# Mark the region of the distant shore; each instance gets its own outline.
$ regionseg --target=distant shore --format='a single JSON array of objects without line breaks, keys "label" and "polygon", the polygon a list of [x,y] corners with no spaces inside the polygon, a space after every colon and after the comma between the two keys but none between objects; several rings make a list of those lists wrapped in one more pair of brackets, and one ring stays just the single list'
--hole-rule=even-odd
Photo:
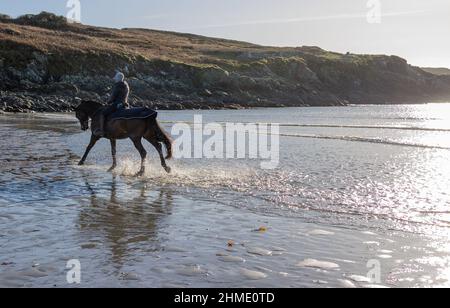
[{"label": "distant shore", "polygon": [[328,51],[316,46],[307,46],[279,48],[188,34],[140,29],[108,29],[79,24],[68,24],[64,17],[44,12],[37,15],[27,15],[15,19],[0,15],[0,110],[11,112],[69,112],[82,100],[93,100],[106,103],[112,86],[112,76],[117,69],[125,74],[131,89],[130,104],[163,110],[222,109],[236,109],[265,107],[345,106],[349,104],[419,103],[431,101],[450,101],[450,76],[436,74],[411,65],[406,60],[396,56],[345,54]]},{"label": "distant shore", "polygon": [[[61,96],[42,96],[28,93],[0,92],[0,114],[9,113],[56,112],[73,112],[74,108],[83,100],[77,97],[73,98]],[[141,101],[135,102],[131,101],[131,106],[143,106],[158,110],[234,110],[260,108],[275,108],[298,107],[338,107],[342,106],[354,107],[368,105],[400,105],[396,103],[366,104],[343,104],[339,105],[335,104],[316,106],[318,105],[298,104],[299,105],[268,102],[261,104],[240,104],[236,103],[224,104],[213,103],[209,104],[204,102],[200,103],[190,102],[183,103],[181,102],[155,102]],[[449,100],[443,100],[441,101],[408,102],[401,105],[417,105],[432,103],[445,103]],[[95,100],[100,102],[102,100]]]}]

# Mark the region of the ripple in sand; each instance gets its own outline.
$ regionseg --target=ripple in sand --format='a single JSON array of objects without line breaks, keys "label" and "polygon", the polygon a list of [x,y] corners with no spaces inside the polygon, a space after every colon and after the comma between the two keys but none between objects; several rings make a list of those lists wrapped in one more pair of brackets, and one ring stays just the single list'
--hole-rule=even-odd
[{"label": "ripple in sand", "polygon": [[363,231],[365,232],[361,232],[366,235],[377,236],[377,234],[369,231]]},{"label": "ripple in sand", "polygon": [[432,280],[431,276],[423,276],[419,278],[418,281],[422,283],[425,283],[430,285],[433,284],[434,281]]},{"label": "ripple in sand", "polygon": [[120,278],[121,280],[130,281],[139,281],[141,279],[138,274],[134,273],[126,273],[124,272],[120,274]]},{"label": "ripple in sand", "polygon": [[207,270],[206,270],[202,268],[198,265],[192,265],[190,266],[185,266],[176,270],[176,273],[180,275],[187,276],[192,276],[205,275],[208,273]]},{"label": "ripple in sand", "polygon": [[283,252],[274,252],[270,255],[275,256],[281,256],[285,253]]},{"label": "ripple in sand", "polygon": [[322,285],[326,285],[329,283],[326,281],[318,280],[314,280],[313,283],[315,284]]},{"label": "ripple in sand", "polygon": [[355,284],[352,282],[348,280],[343,279],[339,279],[338,281],[340,286],[343,288],[357,288]]},{"label": "ripple in sand", "polygon": [[256,255],[265,256],[269,256],[273,254],[273,252],[262,248],[254,247],[248,247],[247,250],[248,253]]},{"label": "ripple in sand", "polygon": [[280,247],[274,246],[270,248],[272,249],[271,250],[275,252],[286,252],[286,249]]},{"label": "ripple in sand", "polygon": [[40,278],[49,276],[47,275],[49,274],[45,272],[37,269],[35,268],[32,269],[27,271],[22,272],[22,275],[29,277],[36,278]]},{"label": "ripple in sand", "polygon": [[267,275],[261,272],[246,269],[242,268],[240,272],[246,278],[252,280],[259,280],[263,279],[267,277]]},{"label": "ripple in sand", "polygon": [[164,251],[171,252],[187,253],[188,252],[187,250],[180,247],[172,246],[166,246],[165,248],[164,246]]},{"label": "ripple in sand", "polygon": [[363,244],[370,246],[380,246],[380,243],[375,241],[368,241],[363,243]]},{"label": "ripple in sand", "polygon": [[175,284],[174,282],[174,284],[170,283],[165,283],[161,285],[161,288],[166,289],[182,289],[188,287],[188,285]]},{"label": "ripple in sand", "polygon": [[322,230],[316,229],[318,230],[313,230],[308,232],[307,234],[311,236],[331,236],[336,234],[333,232],[328,231],[324,230]]},{"label": "ripple in sand", "polygon": [[363,285],[363,288],[376,289],[382,289],[389,288],[389,287],[381,285],[371,284],[367,284],[369,285]]},{"label": "ripple in sand", "polygon": [[393,251],[389,250],[379,250],[378,252],[382,254],[384,254],[388,255],[393,253]]},{"label": "ripple in sand", "polygon": [[230,263],[241,263],[245,262],[245,259],[241,258],[242,257],[235,256],[223,255],[225,256],[220,256],[219,259],[220,261]]},{"label": "ripple in sand", "polygon": [[298,263],[297,264],[298,267],[311,268],[321,269],[326,270],[338,269],[339,267],[339,265],[335,263],[325,261],[321,261],[313,259],[307,259]]},{"label": "ripple in sand", "polygon": [[93,249],[97,247],[97,244],[95,243],[84,243],[80,245],[82,249]]},{"label": "ripple in sand", "polygon": [[351,280],[357,282],[364,283],[362,282],[366,283],[370,283],[371,281],[370,279],[364,276],[358,275],[352,275],[348,277]]}]

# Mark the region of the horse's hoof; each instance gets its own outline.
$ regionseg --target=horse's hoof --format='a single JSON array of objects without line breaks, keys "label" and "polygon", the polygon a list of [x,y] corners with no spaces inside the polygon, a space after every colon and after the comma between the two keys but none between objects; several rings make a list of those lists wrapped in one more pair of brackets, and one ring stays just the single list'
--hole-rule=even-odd
[{"label": "horse's hoof", "polygon": [[142,177],[144,175],[145,171],[140,171],[134,176],[137,177]]},{"label": "horse's hoof", "polygon": [[84,162],[80,161],[78,164],[78,166],[83,166],[84,164]]},{"label": "horse's hoof", "polygon": [[170,167],[164,167],[165,171],[169,174],[170,174],[172,170],[171,169]]}]

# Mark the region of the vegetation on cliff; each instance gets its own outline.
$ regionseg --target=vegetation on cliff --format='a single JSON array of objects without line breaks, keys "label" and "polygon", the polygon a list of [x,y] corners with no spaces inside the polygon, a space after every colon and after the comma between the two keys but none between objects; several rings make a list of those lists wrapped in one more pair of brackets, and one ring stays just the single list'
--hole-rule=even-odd
[{"label": "vegetation on cliff", "polygon": [[450,77],[438,76],[407,64],[405,60],[394,56],[341,54],[329,52],[316,47],[280,48],[263,46],[242,42],[211,38],[195,35],[140,29],[113,29],[66,23],[65,18],[44,12],[38,15],[28,15],[13,19],[0,13],[0,109],[9,111],[25,110],[70,110],[79,100],[84,98],[104,100],[111,85],[111,77],[116,70],[122,70],[128,77],[132,90],[132,104],[163,108],[229,108],[267,106],[315,106],[372,103],[409,103],[450,100]]}]

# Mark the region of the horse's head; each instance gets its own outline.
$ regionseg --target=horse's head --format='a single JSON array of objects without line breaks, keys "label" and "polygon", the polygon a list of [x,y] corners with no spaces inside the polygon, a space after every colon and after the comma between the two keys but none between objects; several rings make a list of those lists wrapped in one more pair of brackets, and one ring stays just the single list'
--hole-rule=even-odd
[{"label": "horse's head", "polygon": [[89,119],[93,117],[93,116],[99,109],[103,107],[103,105],[97,102],[89,101],[84,101],[76,108],[75,109],[75,113],[76,117],[79,121],[81,126],[81,130],[85,131],[89,129]]},{"label": "horse's head", "polygon": [[88,114],[84,111],[80,109],[76,109],[75,111],[76,113],[76,117],[79,121],[81,126],[81,130],[85,131],[89,129],[89,118]]}]

